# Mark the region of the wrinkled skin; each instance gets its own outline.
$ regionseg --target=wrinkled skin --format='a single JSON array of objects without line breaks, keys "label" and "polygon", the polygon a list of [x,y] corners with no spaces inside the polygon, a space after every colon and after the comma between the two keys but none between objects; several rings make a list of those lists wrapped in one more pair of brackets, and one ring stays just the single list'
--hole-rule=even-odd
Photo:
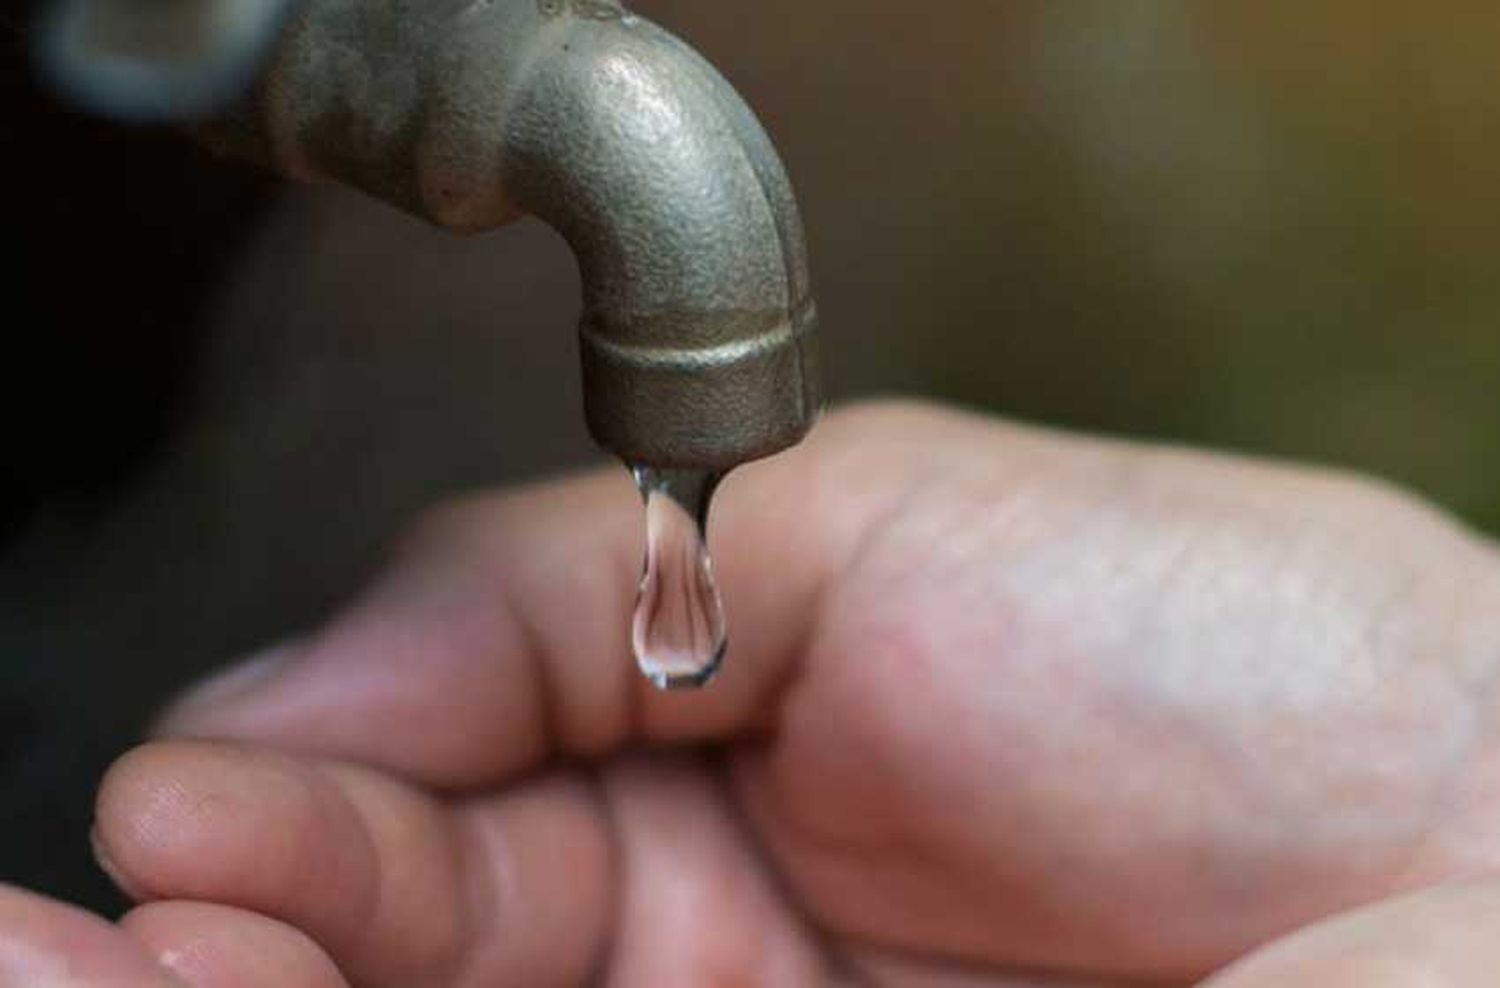
[{"label": "wrinkled skin", "polygon": [[636,676],[626,652],[640,509],[619,470],[443,507],[417,526],[378,585],[320,631],[189,695],[163,717],[158,740],[122,758],[101,787],[96,837],[103,863],[142,905],[117,928],[14,891],[0,896],[0,985],[22,984],[66,950],[78,972],[49,984],[428,988],[847,984],[934,988],[1210,984],[1214,987],[1490,985],[1500,967],[1500,753],[1495,676],[1500,670],[1500,559],[1492,547],[1405,495],[1338,474],[1072,437],[919,406],[881,405],[832,415],[802,449],[737,473],[723,487],[712,534],[734,642],[724,675],[704,694],[657,695]]}]

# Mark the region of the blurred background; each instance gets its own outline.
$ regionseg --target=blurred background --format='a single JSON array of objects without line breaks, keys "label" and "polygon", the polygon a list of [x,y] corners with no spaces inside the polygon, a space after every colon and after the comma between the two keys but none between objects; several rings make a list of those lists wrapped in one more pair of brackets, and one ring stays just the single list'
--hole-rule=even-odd
[{"label": "blurred background", "polygon": [[[1500,6],[1387,2],[958,0],[928,6],[872,0],[638,1],[634,7],[692,41],[737,84],[773,133],[800,193],[812,251],[832,393],[840,400],[891,391],[934,396],[1041,423],[1347,465],[1411,485],[1479,526],[1500,530]],[[212,160],[172,133],[118,128],[70,115],[37,92],[25,56],[25,11],[5,12],[0,142],[7,160],[0,400],[0,877],[108,909],[112,904],[85,851],[93,781],[166,695],[220,663],[310,625],[355,590],[411,515],[453,491],[522,480],[595,459],[581,423],[575,341],[577,277],[562,241],[534,221],[472,239],[455,239],[346,191],[283,187],[243,167]]]}]

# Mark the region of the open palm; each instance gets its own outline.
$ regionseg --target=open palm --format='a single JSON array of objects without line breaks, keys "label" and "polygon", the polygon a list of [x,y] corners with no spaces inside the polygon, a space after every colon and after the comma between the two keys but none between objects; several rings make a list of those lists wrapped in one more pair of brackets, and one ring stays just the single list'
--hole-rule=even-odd
[{"label": "open palm", "polygon": [[0,926],[53,931],[14,964],[37,963],[62,942],[122,985],[187,984],[425,988],[868,984],[897,986],[1188,985],[1284,934],[1386,897],[1391,902],[1316,926],[1223,975],[1225,985],[1395,984],[1414,959],[1462,974],[1500,965],[1500,888],[1481,883],[1500,866],[1500,700],[1500,562],[1491,548],[1404,496],[1336,475],[1075,438],[912,406],[878,406],[833,416],[803,449],[734,475],[725,485],[712,534],[734,642],[724,675],[702,694],[656,694],[628,662],[628,619],[642,523],[622,472],[447,506],[420,524],[377,586],[327,628],[189,696],[163,719],[161,740],[122,759],[100,792],[100,857],[142,905],[116,930],[15,893],[0,899]]}]

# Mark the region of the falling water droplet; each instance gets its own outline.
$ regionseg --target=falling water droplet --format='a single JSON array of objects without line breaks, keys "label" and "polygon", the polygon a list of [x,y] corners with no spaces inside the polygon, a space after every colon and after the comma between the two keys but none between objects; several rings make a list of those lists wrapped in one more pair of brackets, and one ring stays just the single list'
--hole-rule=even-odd
[{"label": "falling water droplet", "polygon": [[718,670],[728,645],[723,608],[706,542],[706,521],[711,500],[722,473],[696,470],[663,470],[635,466],[632,471],[645,503],[647,527],[646,555],[632,627],[633,650],[641,672],[661,690],[702,688]]}]

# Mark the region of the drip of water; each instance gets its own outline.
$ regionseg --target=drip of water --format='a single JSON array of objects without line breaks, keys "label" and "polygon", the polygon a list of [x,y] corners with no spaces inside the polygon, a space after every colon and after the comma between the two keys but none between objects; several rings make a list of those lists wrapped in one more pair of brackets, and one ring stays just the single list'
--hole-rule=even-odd
[{"label": "drip of water", "polygon": [[632,644],[640,672],[661,690],[692,689],[704,686],[718,670],[728,646],[723,608],[706,542],[706,522],[711,501],[722,473],[696,470],[660,470],[639,465],[631,469],[645,503],[647,528],[646,553],[632,628]]}]

